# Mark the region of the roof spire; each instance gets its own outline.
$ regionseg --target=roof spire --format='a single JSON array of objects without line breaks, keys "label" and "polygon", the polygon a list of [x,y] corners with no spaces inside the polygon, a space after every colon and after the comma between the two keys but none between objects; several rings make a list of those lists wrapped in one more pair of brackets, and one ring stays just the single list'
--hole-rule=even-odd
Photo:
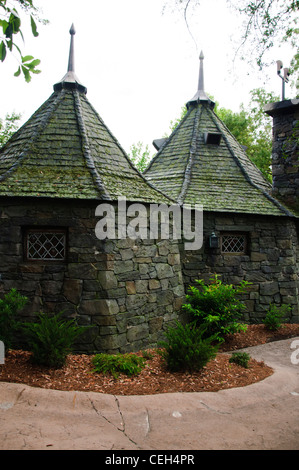
[{"label": "roof spire", "polygon": [[81,84],[77,77],[75,73],[74,47],[74,36],[76,33],[75,28],[73,23],[69,31],[71,37],[68,63],[68,67],[66,75],[64,76],[62,80],[54,85],[54,91],[58,91],[64,88],[75,88],[82,92],[86,94],[87,92],[87,88]]},{"label": "roof spire", "polygon": [[74,36],[76,33],[75,28],[73,23],[69,31],[69,32],[71,36],[70,48],[69,55],[68,68],[68,72],[75,72],[74,59]]},{"label": "roof spire", "polygon": [[199,58],[200,62],[199,71],[198,88],[196,93],[193,98],[189,101],[187,103],[187,108],[189,108],[190,104],[194,104],[202,102],[209,102],[212,108],[216,104],[212,102],[207,95],[204,90],[204,64],[203,66],[204,56],[203,51],[201,51]]},{"label": "roof spire", "polygon": [[199,57],[200,61],[199,77],[198,86],[198,91],[204,91],[204,69],[203,65],[204,55],[202,50]]}]

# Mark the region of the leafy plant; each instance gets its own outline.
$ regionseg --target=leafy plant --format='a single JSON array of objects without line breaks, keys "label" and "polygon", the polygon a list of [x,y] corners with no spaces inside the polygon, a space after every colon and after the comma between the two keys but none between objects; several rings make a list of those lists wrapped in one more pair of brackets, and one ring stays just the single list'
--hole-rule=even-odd
[{"label": "leafy plant", "polygon": [[250,359],[250,355],[248,353],[244,352],[234,352],[230,358],[229,361],[230,363],[234,363],[239,365],[245,368],[248,368],[248,363]]},{"label": "leafy plant", "polygon": [[193,286],[190,287],[190,293],[186,297],[187,302],[182,308],[188,312],[198,325],[206,325],[207,336],[216,335],[218,340],[223,340],[225,335],[235,333],[241,331],[246,331],[247,325],[238,323],[236,320],[242,317],[245,306],[238,298],[238,295],[245,292],[246,287],[249,283],[243,280],[238,287],[231,284],[223,284],[216,274],[215,277],[211,279],[211,283],[206,285],[202,279],[196,281],[200,288]]},{"label": "leafy plant", "polygon": [[44,313],[40,313],[38,316],[39,321],[25,323],[23,328],[28,340],[29,349],[33,354],[32,361],[36,364],[56,368],[61,368],[65,363],[67,355],[72,351],[75,340],[82,334],[85,328],[77,325],[74,320],[67,320],[62,318],[62,312],[52,317]]},{"label": "leafy plant", "polygon": [[38,17],[38,8],[34,7],[33,0],[17,0],[13,3],[5,0],[1,0],[0,3],[1,16],[0,23],[0,30],[2,30],[0,41],[0,61],[3,62],[6,58],[8,52],[12,53],[16,50],[20,56],[20,64],[14,76],[19,76],[22,72],[27,83],[30,81],[32,72],[36,74],[41,72],[36,67],[40,64],[40,60],[28,55],[23,56],[23,54],[20,48],[16,43],[16,38],[20,38],[24,40],[22,22],[20,12],[13,6],[16,4],[22,8],[26,14],[30,14],[30,23],[32,35],[35,37],[39,36],[35,19],[45,24],[48,22]]},{"label": "leafy plant", "polygon": [[123,373],[129,376],[137,375],[141,372],[145,365],[146,359],[143,357],[138,356],[134,354],[106,354],[102,353],[94,356],[92,362],[95,368],[92,372],[101,373],[111,373],[114,378],[118,378],[119,374]]},{"label": "leafy plant", "polygon": [[268,330],[276,330],[281,326],[283,322],[283,318],[285,318],[286,317],[288,312],[292,310],[290,305],[282,305],[279,307],[274,304],[271,304],[266,314],[266,316],[263,320],[263,322]]},{"label": "leafy plant", "polygon": [[8,349],[12,347],[15,337],[20,325],[20,321],[17,320],[17,314],[23,309],[29,299],[17,292],[17,290],[13,288],[5,295],[3,299],[0,299],[0,340],[4,342],[6,348]]},{"label": "leafy plant", "polygon": [[160,353],[166,364],[168,369],[172,371],[182,371],[180,370],[198,371],[204,367],[208,361],[215,357],[217,353],[219,345],[214,345],[212,344],[215,339],[215,335],[208,338],[202,338],[206,331],[206,327],[202,325],[198,328],[195,323],[191,323],[184,325],[178,322],[177,322],[175,327],[170,327],[165,334],[167,341],[163,341],[159,344],[164,348]]}]

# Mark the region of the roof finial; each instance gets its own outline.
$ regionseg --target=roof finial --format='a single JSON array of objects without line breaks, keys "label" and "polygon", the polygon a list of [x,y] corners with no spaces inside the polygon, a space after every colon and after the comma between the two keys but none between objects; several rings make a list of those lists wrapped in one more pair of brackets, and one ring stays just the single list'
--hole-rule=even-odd
[{"label": "roof finial", "polygon": [[74,59],[74,36],[76,33],[75,28],[73,23],[72,25],[69,32],[71,36],[70,49],[69,53],[68,70],[66,71],[71,72],[75,72]]},{"label": "roof finial", "polygon": [[68,65],[67,73],[66,74],[61,81],[54,85],[54,90],[57,91],[61,90],[63,88],[75,88],[82,92],[86,94],[87,90],[85,86],[81,84],[77,77],[75,73],[74,47],[74,36],[76,33],[75,28],[73,23],[69,31],[71,36],[70,45]]},{"label": "roof finial", "polygon": [[212,108],[215,106],[215,103],[211,101],[209,97],[207,95],[204,90],[204,67],[203,65],[204,55],[202,50],[199,57],[200,61],[199,74],[198,84],[198,88],[196,93],[192,99],[187,102],[186,106],[189,108],[190,104],[194,104],[202,102],[208,102]]},{"label": "roof finial", "polygon": [[200,61],[199,77],[198,86],[198,91],[204,91],[204,67],[203,65],[204,55],[202,50],[199,57]]}]

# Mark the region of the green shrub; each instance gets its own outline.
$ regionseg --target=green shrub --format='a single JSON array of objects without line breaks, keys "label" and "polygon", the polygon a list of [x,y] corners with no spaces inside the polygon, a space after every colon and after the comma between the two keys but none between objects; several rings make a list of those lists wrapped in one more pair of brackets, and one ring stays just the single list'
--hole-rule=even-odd
[{"label": "green shrub", "polygon": [[137,375],[141,372],[145,365],[146,359],[143,357],[138,356],[134,354],[106,354],[102,353],[100,354],[96,354],[92,360],[92,362],[95,367],[93,372],[100,373],[111,373],[114,378],[118,378],[119,374],[123,373],[129,376]]},{"label": "green shrub", "polygon": [[204,367],[208,361],[215,357],[217,353],[219,345],[212,345],[212,343],[215,339],[215,336],[207,338],[203,338],[203,336],[206,332],[206,326],[201,326],[197,327],[194,323],[183,325],[177,321],[176,326],[169,328],[165,334],[167,341],[162,341],[160,344],[164,349],[160,352],[169,370],[174,371],[198,371]]},{"label": "green shrub", "polygon": [[268,330],[276,330],[281,326],[283,322],[283,318],[287,318],[287,313],[291,311],[292,309],[290,305],[283,305],[279,307],[273,304],[271,304],[266,314],[266,316],[263,320],[263,322]]},{"label": "green shrub", "polygon": [[61,368],[65,363],[67,355],[72,352],[73,346],[76,339],[85,331],[85,327],[79,327],[74,320],[67,320],[62,318],[62,313],[52,316],[42,313],[38,315],[39,321],[35,322],[25,323],[23,329],[28,341],[28,345],[31,352],[33,353],[32,360],[35,364],[42,365],[53,368]]},{"label": "green shrub", "polygon": [[207,329],[207,336],[216,335],[218,340],[222,340],[225,335],[235,333],[241,331],[246,331],[247,325],[238,323],[237,319],[242,318],[245,305],[238,299],[238,295],[246,291],[246,286],[250,283],[243,281],[237,286],[230,284],[223,284],[215,274],[215,278],[210,279],[211,283],[206,285],[202,279],[196,281],[200,288],[194,286],[190,287],[189,293],[186,297],[186,303],[182,308],[189,313],[191,319],[195,319],[198,325],[206,325]]},{"label": "green shrub", "polygon": [[6,348],[8,349],[12,347],[15,339],[16,334],[20,326],[20,321],[17,320],[17,315],[24,307],[28,301],[27,297],[23,296],[18,293],[16,289],[11,289],[9,293],[5,295],[3,299],[0,299],[0,340],[4,342]]},{"label": "green shrub", "polygon": [[231,363],[235,363],[245,368],[248,368],[248,363],[250,359],[250,357],[248,353],[244,352],[234,352],[230,358],[229,361]]}]

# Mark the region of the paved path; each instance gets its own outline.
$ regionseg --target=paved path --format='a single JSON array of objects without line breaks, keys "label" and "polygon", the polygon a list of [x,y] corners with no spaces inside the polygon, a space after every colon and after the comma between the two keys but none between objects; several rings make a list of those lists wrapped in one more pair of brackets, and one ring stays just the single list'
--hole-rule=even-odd
[{"label": "paved path", "polygon": [[[275,369],[275,373],[264,381],[245,387],[213,392],[164,394],[147,396],[114,396],[90,392],[67,392],[33,388],[19,384],[0,383],[0,449],[19,450],[26,449],[37,450],[41,449],[100,450],[224,450],[228,449],[261,450],[299,450],[299,364],[291,364],[291,353],[295,361],[299,358],[299,337],[247,349],[251,357],[264,361]],[[296,345],[296,349],[291,349],[291,344]]]}]

